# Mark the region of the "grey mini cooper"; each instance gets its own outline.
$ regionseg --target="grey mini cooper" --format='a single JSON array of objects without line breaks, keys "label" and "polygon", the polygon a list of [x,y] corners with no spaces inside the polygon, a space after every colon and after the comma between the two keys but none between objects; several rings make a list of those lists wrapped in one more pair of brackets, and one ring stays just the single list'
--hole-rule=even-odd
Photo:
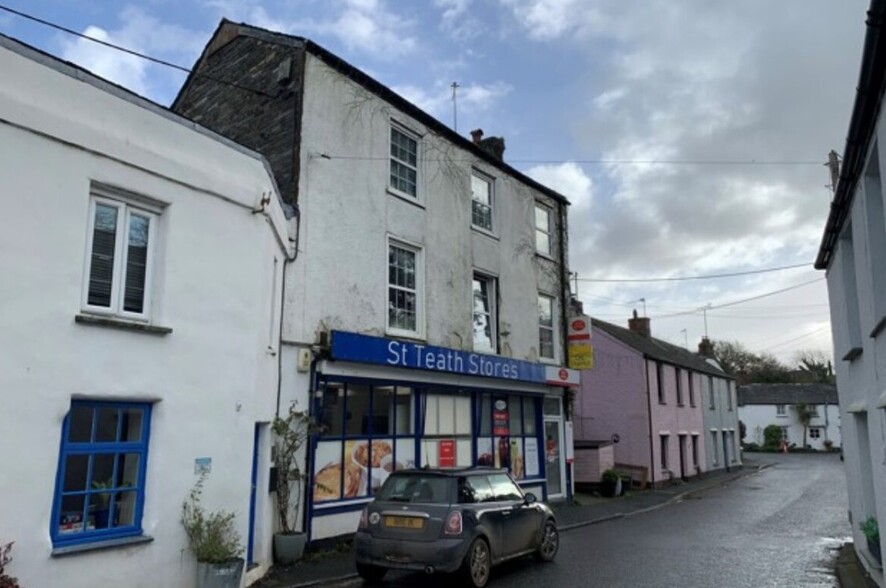
[{"label": "grey mini cooper", "polygon": [[461,572],[470,585],[479,588],[486,586],[492,566],[505,560],[532,554],[542,561],[553,561],[559,546],[559,537],[554,515],[548,506],[539,502],[532,493],[524,494],[505,469],[471,468],[452,470],[401,470],[390,475],[372,502],[363,510],[355,540],[357,572],[368,583],[379,583],[389,568],[436,573]]}]

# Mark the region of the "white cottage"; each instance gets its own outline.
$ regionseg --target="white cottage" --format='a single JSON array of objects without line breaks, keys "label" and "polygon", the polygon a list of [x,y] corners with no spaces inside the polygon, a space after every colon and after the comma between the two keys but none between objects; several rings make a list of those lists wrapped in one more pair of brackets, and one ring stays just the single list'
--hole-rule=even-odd
[{"label": "white cottage", "polygon": [[265,477],[254,477],[255,466],[266,472],[269,459],[268,425],[277,411],[281,271],[293,248],[275,182],[262,157],[92,74],[5,37],[0,37],[0,199],[4,208],[0,220],[0,325],[0,439],[0,542],[14,541],[12,573],[26,586],[184,588],[195,585],[195,565],[178,516],[199,471],[206,470],[204,506],[232,511],[256,576],[270,564],[272,511]]},{"label": "white cottage", "polygon": [[849,499],[849,512],[856,549],[863,564],[880,586],[886,586],[880,560],[880,545],[868,544],[858,525],[871,517],[886,525],[886,442],[883,435],[886,416],[886,246],[886,201],[882,170],[886,170],[886,142],[881,154],[879,142],[886,139],[886,129],[882,117],[883,94],[886,87],[886,40],[882,30],[886,0],[872,0],[866,19],[867,29],[856,96],[835,194],[815,266],[827,272],[837,378]]},{"label": "white cottage", "polygon": [[[526,489],[552,500],[570,495],[565,390],[578,382],[578,373],[565,368],[564,337],[567,316],[566,199],[514,169],[502,159],[505,141],[475,132],[471,139],[461,136],[363,72],[306,39],[223,20],[173,105],[174,110],[263,153],[270,161],[285,197],[300,210],[299,257],[286,267],[283,395],[309,407],[322,428],[307,457],[315,483],[309,494],[304,527],[314,540],[354,533],[362,509],[391,469],[424,465],[450,467],[483,464],[508,466]],[[255,90],[251,93],[214,83],[214,79],[230,80]]]},{"label": "white cottage", "polygon": [[[781,436],[790,446],[803,447],[804,437],[806,444],[810,449],[822,450],[828,447],[838,448],[842,446],[837,388],[833,385],[817,383],[767,384],[758,383],[739,387],[737,391],[739,416],[746,428],[746,443],[764,444],[764,429],[772,424],[781,428]],[[805,407],[811,418],[805,426],[800,420],[800,407]]]}]

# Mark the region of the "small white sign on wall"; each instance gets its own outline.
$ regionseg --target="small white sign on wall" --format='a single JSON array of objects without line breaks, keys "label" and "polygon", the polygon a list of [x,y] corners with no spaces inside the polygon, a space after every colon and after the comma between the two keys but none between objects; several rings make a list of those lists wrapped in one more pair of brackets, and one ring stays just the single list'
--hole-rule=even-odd
[{"label": "small white sign on wall", "polygon": [[196,458],[194,464],[194,474],[207,474],[211,473],[212,465],[212,457],[203,457],[201,458]]}]

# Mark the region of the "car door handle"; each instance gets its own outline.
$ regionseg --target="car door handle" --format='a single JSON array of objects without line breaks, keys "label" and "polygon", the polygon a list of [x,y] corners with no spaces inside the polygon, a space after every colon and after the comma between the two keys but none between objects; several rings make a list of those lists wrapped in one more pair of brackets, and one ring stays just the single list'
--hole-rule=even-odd
[{"label": "car door handle", "polygon": [[512,512],[511,510],[504,510],[506,511],[502,511],[502,515],[505,516],[510,516]]}]

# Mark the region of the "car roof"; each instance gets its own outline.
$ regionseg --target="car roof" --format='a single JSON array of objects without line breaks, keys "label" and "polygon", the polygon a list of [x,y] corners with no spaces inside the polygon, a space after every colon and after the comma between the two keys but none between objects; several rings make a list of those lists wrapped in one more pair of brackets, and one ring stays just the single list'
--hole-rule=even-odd
[{"label": "car roof", "polygon": [[461,468],[425,468],[403,469],[395,471],[390,475],[432,475],[450,477],[456,477],[470,475],[481,475],[493,473],[507,473],[507,470],[503,468],[497,468],[485,466],[473,466]]}]

